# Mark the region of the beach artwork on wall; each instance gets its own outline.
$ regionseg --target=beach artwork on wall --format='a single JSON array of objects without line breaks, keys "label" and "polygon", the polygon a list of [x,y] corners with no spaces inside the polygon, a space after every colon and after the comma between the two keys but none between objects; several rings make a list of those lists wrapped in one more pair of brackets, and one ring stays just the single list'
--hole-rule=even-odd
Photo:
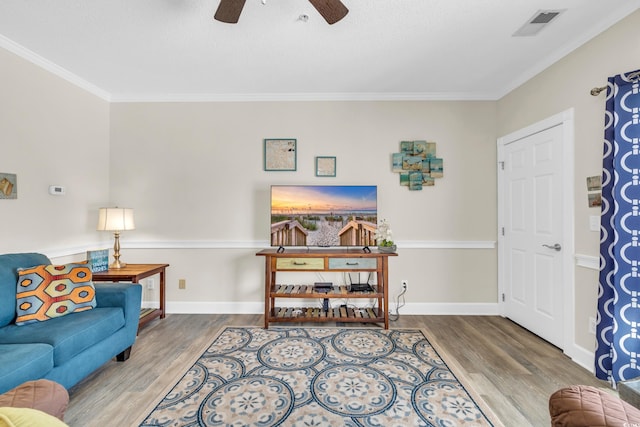
[{"label": "beach artwork on wall", "polygon": [[400,153],[392,153],[392,172],[399,173],[400,183],[401,186],[406,186],[411,190],[422,190],[423,186],[435,186],[435,179],[443,177],[443,159],[436,156],[436,142],[418,141],[401,141],[400,146]]},{"label": "beach artwork on wall", "polygon": [[296,171],[297,167],[296,154],[296,147],[297,143],[296,139],[264,139],[264,171]]},{"label": "beach artwork on wall", "polygon": [[317,156],[316,159],[316,176],[321,177],[336,177],[336,156]]},{"label": "beach artwork on wall", "polygon": [[0,173],[0,199],[17,199],[17,175],[8,173]]}]

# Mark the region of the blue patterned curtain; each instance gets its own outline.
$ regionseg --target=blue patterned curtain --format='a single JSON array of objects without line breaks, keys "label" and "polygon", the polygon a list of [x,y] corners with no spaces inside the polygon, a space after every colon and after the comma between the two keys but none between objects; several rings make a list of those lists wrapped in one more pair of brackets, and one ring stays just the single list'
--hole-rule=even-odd
[{"label": "blue patterned curtain", "polygon": [[595,372],[597,377],[614,383],[640,376],[640,195],[640,94],[637,71],[608,78],[605,121],[602,191],[599,292],[598,297],[597,346],[595,356]]}]

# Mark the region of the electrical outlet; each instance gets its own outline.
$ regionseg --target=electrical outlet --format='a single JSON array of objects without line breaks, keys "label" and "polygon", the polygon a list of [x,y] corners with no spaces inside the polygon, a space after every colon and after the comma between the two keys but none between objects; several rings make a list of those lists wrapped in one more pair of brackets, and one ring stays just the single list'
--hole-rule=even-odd
[{"label": "electrical outlet", "polygon": [[153,278],[149,278],[148,280],[147,278],[147,289],[150,290],[154,290],[155,288],[155,282]]},{"label": "electrical outlet", "polygon": [[401,284],[404,290],[407,290],[408,286],[408,280],[404,279],[402,281],[401,279]]},{"label": "electrical outlet", "polygon": [[592,317],[590,317],[589,320],[589,333],[593,334],[594,336],[596,333],[596,318]]},{"label": "electrical outlet", "polygon": [[179,279],[179,289],[186,289],[186,279]]}]

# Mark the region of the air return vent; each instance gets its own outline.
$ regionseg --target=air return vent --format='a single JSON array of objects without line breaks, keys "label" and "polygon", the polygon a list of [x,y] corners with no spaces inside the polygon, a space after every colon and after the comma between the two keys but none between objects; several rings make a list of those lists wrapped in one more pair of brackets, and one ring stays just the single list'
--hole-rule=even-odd
[{"label": "air return vent", "polygon": [[536,36],[539,32],[559,15],[567,9],[563,9],[561,10],[539,10],[521,27],[512,35],[516,37]]}]

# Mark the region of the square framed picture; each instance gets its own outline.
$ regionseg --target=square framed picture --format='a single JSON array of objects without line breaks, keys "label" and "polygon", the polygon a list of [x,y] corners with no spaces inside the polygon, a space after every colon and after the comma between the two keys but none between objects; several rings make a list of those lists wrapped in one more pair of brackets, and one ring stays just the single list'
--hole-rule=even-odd
[{"label": "square framed picture", "polygon": [[297,143],[296,139],[264,139],[264,171],[296,171],[297,167],[296,145]]},{"label": "square framed picture", "polygon": [[17,175],[9,173],[0,173],[0,199],[17,199]]},{"label": "square framed picture", "polygon": [[598,191],[602,189],[601,180],[601,176],[599,175],[595,175],[597,176],[591,176],[586,178],[587,182],[587,190],[590,191]]},{"label": "square framed picture", "polygon": [[321,177],[336,177],[336,157],[318,156],[316,159],[316,176]]}]

